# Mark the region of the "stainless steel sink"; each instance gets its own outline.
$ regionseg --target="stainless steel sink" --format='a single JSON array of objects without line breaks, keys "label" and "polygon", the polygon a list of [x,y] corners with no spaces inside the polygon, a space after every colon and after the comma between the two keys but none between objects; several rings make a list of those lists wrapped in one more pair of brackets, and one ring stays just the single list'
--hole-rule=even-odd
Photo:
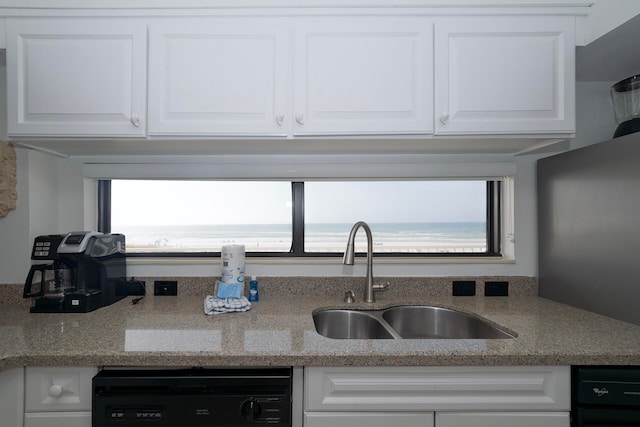
[{"label": "stainless steel sink", "polygon": [[326,337],[338,339],[393,339],[394,337],[381,322],[371,315],[367,311],[345,310],[326,310],[316,313],[313,317],[315,326],[318,333]]},{"label": "stainless steel sink", "polygon": [[382,312],[382,317],[402,338],[409,339],[494,339],[513,338],[511,335],[497,328],[484,319],[453,310],[444,308],[429,306],[400,306],[387,309]]},{"label": "stainless steel sink", "polygon": [[319,311],[313,314],[313,318],[316,330],[319,334],[329,338],[342,339],[505,339],[515,337],[495,326],[485,319],[450,309],[430,306],[404,305],[380,310],[331,309]]}]

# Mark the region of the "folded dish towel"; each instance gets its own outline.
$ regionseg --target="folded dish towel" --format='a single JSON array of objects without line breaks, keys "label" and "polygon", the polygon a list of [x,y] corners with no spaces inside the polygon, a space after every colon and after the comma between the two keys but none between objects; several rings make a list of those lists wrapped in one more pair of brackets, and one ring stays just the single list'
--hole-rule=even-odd
[{"label": "folded dish towel", "polygon": [[231,312],[244,312],[250,310],[251,304],[245,296],[241,296],[240,298],[226,298],[214,297],[210,295],[205,297],[204,304],[204,311],[207,315],[228,313]]}]

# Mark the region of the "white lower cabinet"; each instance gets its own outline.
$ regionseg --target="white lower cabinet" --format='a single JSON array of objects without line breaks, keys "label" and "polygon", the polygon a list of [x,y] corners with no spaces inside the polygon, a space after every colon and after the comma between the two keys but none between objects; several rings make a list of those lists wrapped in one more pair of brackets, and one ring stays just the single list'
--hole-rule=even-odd
[{"label": "white lower cabinet", "polygon": [[434,427],[433,413],[361,413],[357,412],[351,413],[337,413],[305,413],[304,424],[307,427],[324,427],[328,426],[337,427],[387,427],[395,425],[405,427]]},{"label": "white lower cabinet", "polygon": [[361,368],[305,368],[305,427],[354,426],[387,426],[395,424],[406,426],[465,427],[570,427],[570,366],[551,366],[522,367],[383,367]]},{"label": "white lower cabinet", "polygon": [[3,427],[23,427],[24,403],[23,397],[24,395],[24,368],[15,368],[1,371],[0,372],[0,425]]},{"label": "white lower cabinet", "polygon": [[[304,411],[303,426],[308,427],[385,427],[391,426],[414,427],[570,427],[570,366],[519,367],[313,367],[304,368]],[[94,367],[28,367],[0,372],[0,409],[3,416],[0,425],[14,427],[91,427],[91,382],[98,369]]]},{"label": "white lower cabinet", "polygon": [[90,427],[92,422],[91,412],[64,412],[60,413],[25,413],[24,427]]},{"label": "white lower cabinet", "polygon": [[493,412],[485,413],[479,412],[459,413],[433,412],[417,413],[397,413],[393,412],[383,413],[360,412],[346,413],[320,413],[306,412],[304,420],[306,427],[388,427],[394,425],[405,427],[540,427],[568,427],[570,423],[569,412]]},{"label": "white lower cabinet", "polygon": [[25,375],[25,406],[24,427],[91,427],[92,378],[97,372],[97,367],[27,367]]},{"label": "white lower cabinet", "polygon": [[469,413],[436,413],[435,422],[438,427],[568,427],[570,424],[569,412],[525,412],[521,413],[517,412],[512,413],[508,412],[493,412],[489,413],[471,412]]}]

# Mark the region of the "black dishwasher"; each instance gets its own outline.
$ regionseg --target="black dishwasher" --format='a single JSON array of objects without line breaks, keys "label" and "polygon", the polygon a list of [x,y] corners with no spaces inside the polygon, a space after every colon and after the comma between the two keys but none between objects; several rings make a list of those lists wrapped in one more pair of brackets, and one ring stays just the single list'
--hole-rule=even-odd
[{"label": "black dishwasher", "polygon": [[291,408],[292,368],[264,368],[220,369],[198,368],[176,369],[122,369],[103,369],[93,378],[92,427],[121,427],[150,426],[165,427],[235,426],[253,425],[258,426],[291,426]]},{"label": "black dishwasher", "polygon": [[573,380],[572,427],[605,427],[640,426],[640,368],[636,367],[606,366],[574,366],[572,374]]}]

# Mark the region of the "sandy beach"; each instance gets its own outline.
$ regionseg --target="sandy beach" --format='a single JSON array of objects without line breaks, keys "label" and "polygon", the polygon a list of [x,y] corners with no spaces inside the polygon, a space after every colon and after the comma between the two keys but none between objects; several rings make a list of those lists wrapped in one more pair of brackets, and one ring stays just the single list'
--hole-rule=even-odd
[{"label": "sandy beach", "polygon": [[[374,244],[374,253],[481,253],[486,251],[486,245],[482,242],[434,242],[430,243],[411,241],[401,241],[393,243]],[[179,246],[164,245],[160,246],[150,245],[139,245],[127,242],[127,248],[128,252],[202,252],[220,252],[221,245],[234,244],[244,244],[246,252],[288,252],[290,248],[289,244],[274,242],[250,243],[238,241],[226,241],[216,245],[201,245]],[[307,243],[305,247],[305,252],[333,252],[340,253],[344,252],[345,244]],[[366,252],[366,247],[362,245],[356,245],[356,252]]]}]

